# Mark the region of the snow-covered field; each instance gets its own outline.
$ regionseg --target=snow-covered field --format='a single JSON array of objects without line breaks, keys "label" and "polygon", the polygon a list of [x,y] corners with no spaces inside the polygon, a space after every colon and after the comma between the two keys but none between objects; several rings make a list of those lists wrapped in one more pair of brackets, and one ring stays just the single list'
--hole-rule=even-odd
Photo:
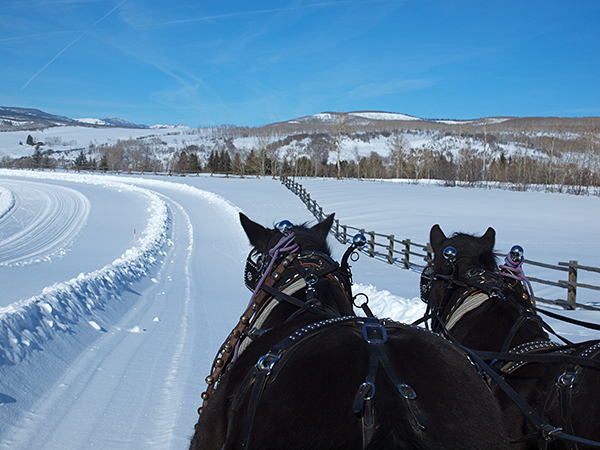
[{"label": "snow-covered field", "polygon": [[[0,449],[89,449],[187,449],[211,360],[247,304],[250,293],[243,284],[243,268],[249,245],[237,218],[239,210],[267,226],[286,218],[294,222],[315,221],[302,202],[278,181],[268,178],[177,177],[78,175],[69,173],[0,170],[0,433]],[[328,214],[334,212],[341,223],[425,243],[432,224],[439,223],[447,234],[457,230],[481,234],[491,225],[497,230],[497,251],[506,251],[516,242],[525,248],[526,258],[551,263],[576,259],[582,265],[600,266],[600,198],[524,192],[454,188],[398,182],[373,182],[301,179],[302,183]],[[372,310],[378,315],[409,322],[420,316],[425,308],[418,298],[419,275],[363,256],[353,266],[356,289],[368,293]],[[562,334],[576,340],[598,338],[600,334],[551,321]],[[600,324],[600,312],[577,310],[568,314]],[[562,290],[534,285],[539,295],[548,298],[564,297]],[[580,290],[578,300],[598,304],[597,295]],[[331,239],[335,258],[340,259],[345,247]],[[541,270],[528,266],[526,274],[549,278]]]}]

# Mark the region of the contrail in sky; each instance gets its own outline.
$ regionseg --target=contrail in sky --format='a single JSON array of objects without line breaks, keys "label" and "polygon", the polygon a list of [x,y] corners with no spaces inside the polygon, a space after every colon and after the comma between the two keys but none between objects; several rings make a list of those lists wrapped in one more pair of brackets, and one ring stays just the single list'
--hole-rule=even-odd
[{"label": "contrail in sky", "polygon": [[175,20],[166,22],[143,25],[138,25],[138,28],[143,28],[147,27],[173,25],[193,22],[214,20],[240,16],[265,14],[270,13],[289,11],[300,9],[305,9],[332,6],[340,6],[354,3],[358,4],[365,3],[372,3],[373,0],[358,1],[354,0],[343,0],[341,1],[332,1],[309,4],[294,6],[286,6],[278,8],[250,11],[241,11],[225,14],[211,16],[207,16],[185,19]]},{"label": "contrail in sky", "polygon": [[123,4],[128,0],[122,0],[122,1],[102,17],[98,20],[84,32],[66,46],[55,56],[37,72],[24,84],[20,91],[23,91],[37,76],[51,64],[63,53],[70,47],[83,37],[84,35],[111,14]]}]

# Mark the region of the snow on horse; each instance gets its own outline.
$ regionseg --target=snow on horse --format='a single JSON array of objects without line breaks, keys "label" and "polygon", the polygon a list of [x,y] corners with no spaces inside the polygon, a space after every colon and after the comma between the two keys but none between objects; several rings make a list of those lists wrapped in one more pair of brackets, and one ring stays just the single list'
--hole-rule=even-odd
[{"label": "snow on horse", "polygon": [[246,283],[254,292],[248,308],[217,354],[207,381],[209,387],[202,395],[204,402],[191,444],[191,449],[426,449],[508,449],[502,426],[501,412],[487,384],[465,353],[440,336],[425,329],[371,317],[359,317],[354,314],[348,258],[355,246],[349,248],[339,264],[333,260],[326,239],[333,221],[333,215],[312,227],[281,222],[276,229],[267,229],[240,214],[242,226],[254,248],[247,259]]},{"label": "snow on horse", "polygon": [[[522,270],[523,250],[520,246],[514,246],[505,259],[505,264],[498,266],[494,252],[495,232],[491,227],[481,238],[459,232],[447,238],[439,226],[435,224],[430,231],[430,241],[434,254],[432,267],[426,270],[422,278],[421,293],[428,306],[426,315],[433,330],[447,335],[492,363],[492,369],[503,378],[493,385],[504,415],[508,436],[516,442],[511,448],[551,449],[600,448],[600,404],[597,399],[600,394],[600,341],[591,341],[574,344],[564,339],[564,345],[550,340],[548,332],[553,332],[537,312],[531,287]],[[506,390],[500,387],[504,380],[509,386]]]}]

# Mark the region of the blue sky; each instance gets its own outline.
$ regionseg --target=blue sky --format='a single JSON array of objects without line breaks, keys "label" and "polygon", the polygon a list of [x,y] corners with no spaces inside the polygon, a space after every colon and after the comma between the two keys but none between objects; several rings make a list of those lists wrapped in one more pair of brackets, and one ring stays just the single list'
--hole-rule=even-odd
[{"label": "blue sky", "polygon": [[146,126],[161,123],[203,126],[226,124],[257,126],[327,111],[375,110],[408,114],[423,118],[466,119],[493,116],[600,116],[600,0],[536,0],[504,1],[352,0],[211,1],[197,0],[13,0],[0,3],[0,106],[30,107],[74,118],[120,117]]}]

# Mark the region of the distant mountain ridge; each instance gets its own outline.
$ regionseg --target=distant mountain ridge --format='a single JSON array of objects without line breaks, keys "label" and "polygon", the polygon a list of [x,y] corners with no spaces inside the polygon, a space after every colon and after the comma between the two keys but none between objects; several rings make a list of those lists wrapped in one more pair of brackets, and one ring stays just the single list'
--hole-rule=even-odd
[{"label": "distant mountain ridge", "polygon": [[17,130],[40,129],[56,126],[81,126],[104,127],[137,128],[149,128],[148,126],[136,124],[124,119],[112,117],[101,119],[74,119],[63,116],[55,115],[47,113],[38,109],[31,108],[9,107],[0,107],[0,130],[7,131]]},{"label": "distant mountain ridge", "polygon": [[[495,128],[513,131],[517,129],[529,131],[567,130],[578,133],[583,130],[592,131],[600,129],[600,117],[525,117],[507,116],[487,117],[471,119],[426,119],[400,113],[377,111],[354,111],[350,112],[324,112],[252,128],[270,127],[282,125],[301,128],[343,126],[373,127],[374,129],[401,128],[421,129],[425,128],[444,129],[467,126]],[[38,130],[50,127],[63,126],[75,126],[101,128],[162,129],[181,128],[189,128],[180,125],[176,126],[163,124],[151,126],[136,124],[122,118],[110,117],[104,119],[92,118],[83,118],[75,119],[47,113],[38,109],[0,106],[0,131]]]}]

